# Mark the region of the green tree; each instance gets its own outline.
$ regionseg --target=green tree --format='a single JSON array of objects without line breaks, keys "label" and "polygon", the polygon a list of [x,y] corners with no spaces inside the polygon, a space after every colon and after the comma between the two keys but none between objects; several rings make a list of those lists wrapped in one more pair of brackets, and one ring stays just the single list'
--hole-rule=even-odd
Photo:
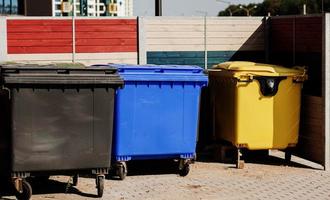
[{"label": "green tree", "polygon": [[[239,7],[243,6],[249,9],[256,5],[256,8],[251,10],[250,14],[256,16],[265,16],[269,14],[273,16],[278,15],[296,15],[303,14],[303,5],[306,4],[306,10],[308,14],[322,13],[322,0],[264,0],[263,2],[258,4],[240,5],[231,5],[224,10],[219,12],[219,16],[229,16],[231,11],[235,10],[235,13],[232,15],[241,16],[247,15],[245,11]],[[323,0],[323,7],[325,12],[330,12],[330,0]]]}]

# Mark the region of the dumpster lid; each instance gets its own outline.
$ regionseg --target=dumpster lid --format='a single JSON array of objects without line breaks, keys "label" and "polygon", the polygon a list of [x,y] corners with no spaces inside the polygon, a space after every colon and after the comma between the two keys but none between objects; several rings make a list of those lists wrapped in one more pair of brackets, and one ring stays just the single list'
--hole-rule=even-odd
[{"label": "dumpster lid", "polygon": [[109,64],[110,67],[114,67],[118,69],[118,72],[123,73],[123,72],[128,73],[149,73],[147,72],[154,73],[195,73],[193,74],[199,73],[203,73],[203,69],[202,68],[198,66],[178,65],[134,65],[116,64]]},{"label": "dumpster lid", "polygon": [[252,62],[238,61],[234,61],[232,62],[227,62],[223,63],[213,66],[213,69],[220,69],[229,71],[240,72],[245,72],[252,73],[258,75],[265,75],[265,73],[274,75],[275,76],[287,76],[294,75],[292,76],[304,74],[307,72],[303,69],[293,68],[287,68],[277,65],[265,64]]},{"label": "dumpster lid", "polygon": [[204,71],[204,69],[198,66],[178,65],[139,65],[117,64],[109,64],[110,67],[114,67],[118,69],[118,73],[122,76],[125,81],[185,81],[200,82],[207,83],[207,77]]},{"label": "dumpster lid", "polygon": [[0,69],[2,76],[2,81],[4,85],[13,84],[30,84],[34,85],[49,84],[72,85],[72,84],[79,85],[123,85],[123,81],[117,72],[117,69],[112,67],[90,67],[86,66],[72,67],[59,67],[55,65],[20,64],[10,64],[6,65],[0,65]]}]

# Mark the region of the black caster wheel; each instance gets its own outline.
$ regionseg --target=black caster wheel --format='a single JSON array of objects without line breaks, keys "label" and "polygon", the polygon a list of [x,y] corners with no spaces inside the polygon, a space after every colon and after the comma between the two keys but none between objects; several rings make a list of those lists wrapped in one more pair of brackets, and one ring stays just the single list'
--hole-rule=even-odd
[{"label": "black caster wheel", "polygon": [[77,174],[78,175],[74,175],[72,178],[72,184],[73,186],[77,186],[78,184],[79,175]]},{"label": "black caster wheel", "polygon": [[97,191],[97,195],[100,199],[103,195],[104,187],[104,181],[105,177],[101,175],[102,176],[97,176],[96,179],[97,184],[96,185]]},{"label": "black caster wheel", "polygon": [[189,174],[190,170],[190,161],[188,160],[180,160],[179,163],[179,175],[183,177],[187,176]]},{"label": "black caster wheel", "polygon": [[116,173],[120,180],[124,180],[126,178],[127,174],[127,166],[125,162],[118,164],[116,171]]},{"label": "black caster wheel", "polygon": [[16,190],[15,195],[17,199],[18,200],[30,200],[30,199],[32,195],[32,188],[30,184],[25,180],[22,180],[22,191],[17,191]]},{"label": "black caster wheel", "polygon": [[190,170],[190,165],[189,164],[185,164],[182,169],[179,170],[179,175],[183,177],[187,176],[189,174]]}]

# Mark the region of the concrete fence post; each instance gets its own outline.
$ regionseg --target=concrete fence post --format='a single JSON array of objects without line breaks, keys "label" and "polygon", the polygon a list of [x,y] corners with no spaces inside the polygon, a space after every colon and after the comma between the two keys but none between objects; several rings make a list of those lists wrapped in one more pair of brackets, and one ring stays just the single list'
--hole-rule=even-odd
[{"label": "concrete fence post", "polygon": [[147,64],[147,58],[146,45],[146,41],[145,36],[146,38],[145,29],[145,20],[147,20],[143,17],[138,17],[138,28],[137,32],[138,36],[138,64],[144,65],[142,64]]},{"label": "concrete fence post", "polygon": [[2,62],[6,62],[7,60],[7,18],[5,17],[0,17],[0,63]]},{"label": "concrete fence post", "polygon": [[324,127],[325,139],[325,170],[329,171],[330,169],[330,14],[325,14],[323,20],[323,52],[322,56],[323,74],[323,100],[325,109],[324,116],[325,123]]}]

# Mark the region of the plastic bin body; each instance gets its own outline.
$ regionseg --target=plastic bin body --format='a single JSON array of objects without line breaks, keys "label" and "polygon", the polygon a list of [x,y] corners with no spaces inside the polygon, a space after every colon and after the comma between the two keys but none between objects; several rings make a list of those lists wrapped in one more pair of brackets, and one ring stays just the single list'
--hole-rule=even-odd
[{"label": "plastic bin body", "polygon": [[[303,71],[290,69],[280,68],[276,66],[272,66],[246,62],[230,62],[222,65],[222,69],[215,69],[210,71],[210,84],[214,116],[214,135],[217,140],[225,140],[230,142],[239,148],[243,147],[252,150],[275,149],[285,149],[288,147],[294,147],[298,141],[302,83],[305,79],[305,75]],[[257,79],[261,77],[268,79],[274,78],[279,80],[278,89],[277,93],[269,96],[265,96],[260,89],[262,83]],[[259,69],[253,71],[252,68],[257,67],[254,65],[258,65]],[[251,66],[251,71],[248,70]],[[274,68],[273,70],[268,68]]]},{"label": "plastic bin body", "polygon": [[203,74],[203,70],[198,67],[180,66],[145,66],[115,65],[118,69],[119,73],[125,81],[125,85],[123,89],[118,90],[116,97],[115,116],[114,147],[113,155],[117,161],[122,161],[146,159],[178,158],[189,159],[195,157],[195,152],[197,136],[199,115],[199,107],[201,88],[207,84],[207,77]]},{"label": "plastic bin body", "polygon": [[81,69],[77,68],[69,69],[56,69],[43,67],[38,69],[26,68],[2,68],[4,86],[10,93],[11,111],[10,115],[11,119],[12,155],[12,172],[45,172],[79,170],[85,170],[103,168],[107,169],[110,167],[112,136],[113,128],[114,93],[116,88],[123,83],[119,76],[115,74],[116,69]]}]

